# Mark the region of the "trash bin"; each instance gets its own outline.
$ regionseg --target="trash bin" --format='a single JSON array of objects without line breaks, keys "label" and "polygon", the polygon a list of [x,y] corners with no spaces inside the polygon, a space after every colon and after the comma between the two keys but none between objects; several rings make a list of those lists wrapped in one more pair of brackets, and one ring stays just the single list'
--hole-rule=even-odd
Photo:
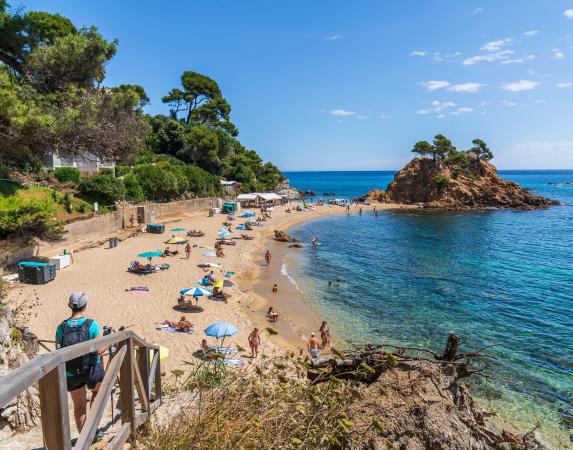
[{"label": "trash bin", "polygon": [[113,248],[117,247],[118,243],[118,239],[117,237],[113,237],[109,239],[109,248]]}]

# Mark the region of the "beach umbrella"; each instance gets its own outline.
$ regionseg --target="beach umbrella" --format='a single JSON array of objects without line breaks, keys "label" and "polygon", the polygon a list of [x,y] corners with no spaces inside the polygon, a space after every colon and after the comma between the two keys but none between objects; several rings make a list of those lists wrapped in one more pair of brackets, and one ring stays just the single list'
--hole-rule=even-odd
[{"label": "beach umbrella", "polygon": [[241,231],[245,231],[246,229],[247,228],[243,225],[240,225],[236,227],[236,230]]},{"label": "beach umbrella", "polygon": [[218,234],[219,236],[219,237],[223,238],[229,235],[230,234],[232,234],[227,230],[220,230]]},{"label": "beach umbrella", "polygon": [[254,217],[256,216],[256,214],[250,213],[246,213],[239,217],[243,218]]},{"label": "beach umbrella", "polygon": [[192,296],[196,297],[203,296],[207,296],[212,295],[212,292],[204,288],[200,287],[193,287],[191,288],[187,288],[180,291],[180,295]]},{"label": "beach umbrella", "polygon": [[149,258],[158,257],[162,255],[163,254],[161,251],[157,250],[158,251],[151,251],[138,254],[137,256],[143,258]]},{"label": "beach umbrella", "polygon": [[172,229],[169,231],[178,233],[186,230],[185,229],[185,228],[177,227]]},{"label": "beach umbrella", "polygon": [[234,286],[234,283],[229,280],[220,280],[214,282],[213,286],[219,288],[227,287],[231,287]]},{"label": "beach umbrella", "polygon": [[207,336],[216,337],[217,339],[228,336],[232,336],[238,332],[238,329],[234,325],[227,323],[223,322],[220,322],[209,325],[204,331]]}]

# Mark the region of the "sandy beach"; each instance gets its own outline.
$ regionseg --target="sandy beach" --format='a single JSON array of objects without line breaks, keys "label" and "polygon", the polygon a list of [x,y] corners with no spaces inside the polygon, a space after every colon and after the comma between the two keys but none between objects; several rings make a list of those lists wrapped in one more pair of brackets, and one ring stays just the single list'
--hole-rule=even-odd
[{"label": "sandy beach", "polygon": [[[166,230],[177,227],[204,231],[205,237],[188,239],[193,247],[190,259],[186,259],[182,246],[170,245],[171,250],[178,248],[180,254],[174,257],[156,258],[154,262],[171,264],[168,270],[142,276],[127,272],[130,262],[137,259],[137,253],[165,248],[165,243],[173,233],[167,231],[163,234],[140,233],[123,241],[114,249],[106,245],[74,253],[72,266],[59,271],[55,280],[45,285],[15,285],[9,294],[9,301],[18,304],[38,298],[38,305],[34,307],[28,326],[43,341],[53,341],[56,326],[69,315],[67,300],[71,292],[82,291],[88,294],[89,302],[86,315],[117,330],[121,326],[127,326],[148,341],[157,343],[169,349],[169,358],[163,362],[166,371],[176,368],[189,359],[205,337],[203,330],[212,323],[220,321],[233,323],[240,331],[226,343],[248,348],[247,336],[256,324],[260,329],[273,325],[280,333],[265,344],[265,351],[273,352],[279,347],[294,349],[305,345],[301,325],[308,329],[318,320],[307,305],[285,307],[278,324],[272,324],[264,317],[267,305],[278,298],[269,291],[267,296],[251,292],[261,274],[269,274],[280,270],[280,258],[271,261],[271,268],[264,267],[263,255],[275,229],[283,230],[297,223],[325,215],[345,212],[345,208],[334,206],[318,206],[311,210],[287,213],[284,206],[275,208],[270,219],[249,233],[255,240],[236,240],[236,246],[224,246],[225,258],[211,258],[211,262],[221,263],[223,267],[214,269],[216,278],[223,278],[226,271],[236,272],[231,278],[235,285],[224,290],[232,296],[228,303],[199,298],[200,309],[181,312],[175,309],[178,292],[182,289],[194,286],[206,273],[197,265],[209,260],[201,254],[213,247],[218,232],[226,218],[224,214],[208,217],[207,211],[172,218],[166,221]],[[157,328],[164,320],[177,320],[183,314],[196,326],[194,334],[170,333]],[[125,289],[144,285],[150,292],[139,296]],[[240,232],[234,231],[231,237],[240,237]],[[232,228],[242,222],[237,217]],[[277,297],[283,299],[288,290]],[[313,327],[318,330],[319,322]]]}]

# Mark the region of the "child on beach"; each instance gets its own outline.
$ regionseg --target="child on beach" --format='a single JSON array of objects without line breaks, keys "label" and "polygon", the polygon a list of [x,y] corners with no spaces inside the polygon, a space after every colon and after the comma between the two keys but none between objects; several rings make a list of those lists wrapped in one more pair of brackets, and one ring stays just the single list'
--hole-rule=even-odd
[{"label": "child on beach", "polygon": [[279,314],[275,311],[273,307],[271,305],[268,310],[266,316],[270,318],[272,322],[277,322]]},{"label": "child on beach", "polygon": [[260,339],[259,328],[255,327],[248,337],[248,340],[251,351],[251,357],[257,358],[258,354],[258,349],[260,345]]},{"label": "child on beach", "polygon": [[185,247],[186,258],[188,259],[190,258],[191,248],[190,244],[188,242]]}]

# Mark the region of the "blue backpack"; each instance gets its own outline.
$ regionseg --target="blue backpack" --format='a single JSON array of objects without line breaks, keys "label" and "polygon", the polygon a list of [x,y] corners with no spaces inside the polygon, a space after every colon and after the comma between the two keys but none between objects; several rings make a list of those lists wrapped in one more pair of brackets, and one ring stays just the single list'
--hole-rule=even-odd
[{"label": "blue backpack", "polygon": [[[61,347],[66,347],[90,340],[90,334],[89,329],[94,320],[86,319],[82,325],[73,327],[69,325],[67,320],[61,323],[61,328],[62,330]],[[95,364],[95,359],[96,353],[90,353],[78,357],[66,362],[66,370],[76,376],[87,374]]]}]

